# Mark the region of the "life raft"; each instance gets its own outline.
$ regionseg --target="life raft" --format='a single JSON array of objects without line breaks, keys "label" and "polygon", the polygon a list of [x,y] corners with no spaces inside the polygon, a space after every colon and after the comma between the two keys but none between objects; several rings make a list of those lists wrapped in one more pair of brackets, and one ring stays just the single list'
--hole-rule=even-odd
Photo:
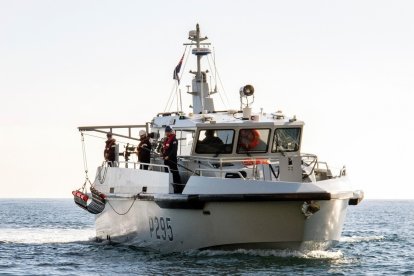
[{"label": "life raft", "polygon": [[91,192],[91,198],[86,194],[78,190],[73,191],[72,194],[73,194],[75,203],[80,207],[85,210],[93,214],[97,214],[101,213],[104,209],[105,208],[106,200],[105,201],[106,196],[94,188],[92,187],[90,188]]}]

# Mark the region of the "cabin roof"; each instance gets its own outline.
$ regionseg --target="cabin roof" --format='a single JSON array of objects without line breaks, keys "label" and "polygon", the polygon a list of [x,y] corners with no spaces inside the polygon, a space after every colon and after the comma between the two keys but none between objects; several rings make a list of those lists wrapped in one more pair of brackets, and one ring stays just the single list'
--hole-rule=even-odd
[{"label": "cabin roof", "polygon": [[221,113],[196,114],[182,115],[175,115],[158,116],[153,119],[152,124],[152,128],[162,128],[168,125],[172,126],[174,128],[178,128],[182,129],[187,128],[212,128],[235,127],[254,127],[258,128],[263,127],[286,126],[303,126],[305,122],[297,120],[293,116],[293,118],[286,117],[278,118],[273,114],[263,114],[259,116],[257,121],[251,120],[245,120],[240,117],[241,114],[236,114],[240,116],[235,118],[234,114],[230,114],[226,112]]}]

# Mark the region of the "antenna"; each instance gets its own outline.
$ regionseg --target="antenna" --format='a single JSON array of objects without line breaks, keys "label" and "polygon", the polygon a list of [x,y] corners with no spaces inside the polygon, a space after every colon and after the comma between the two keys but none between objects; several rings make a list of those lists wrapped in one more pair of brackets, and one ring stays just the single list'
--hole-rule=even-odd
[{"label": "antenna", "polygon": [[198,23],[195,30],[190,30],[188,39],[192,42],[188,43],[184,43],[184,45],[188,45],[195,46],[192,50],[192,54],[196,56],[197,60],[197,71],[191,71],[189,72],[195,75],[192,81],[192,91],[186,92],[193,95],[193,112],[197,114],[206,112],[210,112],[215,111],[213,99],[209,97],[211,95],[209,87],[207,80],[207,76],[208,70],[204,71],[201,68],[201,61],[202,57],[211,54],[211,50],[207,47],[211,44],[203,41],[208,39],[206,36],[202,38],[199,25]]}]

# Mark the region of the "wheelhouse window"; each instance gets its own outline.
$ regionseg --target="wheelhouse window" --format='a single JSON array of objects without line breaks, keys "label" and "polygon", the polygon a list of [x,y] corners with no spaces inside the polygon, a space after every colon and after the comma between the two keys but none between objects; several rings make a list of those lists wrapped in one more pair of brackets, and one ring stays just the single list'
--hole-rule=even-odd
[{"label": "wheelhouse window", "polygon": [[227,154],[232,153],[233,144],[234,136],[234,130],[226,129],[208,129],[206,130],[200,130],[199,132],[198,139],[196,147],[195,152],[199,154]]},{"label": "wheelhouse window", "polygon": [[240,129],[239,134],[237,146],[237,153],[265,153],[268,149],[268,145],[270,129]]},{"label": "wheelhouse window", "polygon": [[300,141],[301,129],[299,128],[279,128],[275,130],[275,132],[274,139],[272,148],[272,152],[294,152],[299,150],[300,146]]},{"label": "wheelhouse window", "polygon": [[193,130],[187,130],[177,129],[179,130],[175,130],[176,136],[177,141],[178,139],[179,148],[178,146],[179,151],[179,155],[186,155],[190,154],[191,149],[195,133],[195,131]]}]

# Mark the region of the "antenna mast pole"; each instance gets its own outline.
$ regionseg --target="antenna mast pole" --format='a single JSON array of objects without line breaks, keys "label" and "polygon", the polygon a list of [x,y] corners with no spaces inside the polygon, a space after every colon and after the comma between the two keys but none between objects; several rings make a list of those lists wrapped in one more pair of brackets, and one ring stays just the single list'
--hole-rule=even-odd
[{"label": "antenna mast pole", "polygon": [[[201,103],[201,112],[203,112],[205,110],[204,105],[204,94],[203,87],[202,82],[203,84],[203,79],[201,71],[201,55],[197,55],[197,70],[196,79],[200,84],[200,91]],[[196,45],[197,49],[200,49],[200,31],[199,24],[197,24],[196,27]]]},{"label": "antenna mast pole", "polygon": [[206,55],[211,54],[211,51],[207,46],[211,44],[203,41],[209,39],[206,37],[200,37],[200,28],[198,23],[196,29],[189,32],[189,39],[192,42],[183,44],[186,45],[196,46],[192,50],[192,54],[197,55],[197,69],[195,72],[191,71],[189,72],[195,75],[192,81],[192,92],[186,92],[193,95],[193,112],[199,114],[197,113],[202,113],[205,111],[210,112],[214,111],[214,102],[210,97],[206,74],[209,71],[203,72],[201,68],[201,58]]}]

